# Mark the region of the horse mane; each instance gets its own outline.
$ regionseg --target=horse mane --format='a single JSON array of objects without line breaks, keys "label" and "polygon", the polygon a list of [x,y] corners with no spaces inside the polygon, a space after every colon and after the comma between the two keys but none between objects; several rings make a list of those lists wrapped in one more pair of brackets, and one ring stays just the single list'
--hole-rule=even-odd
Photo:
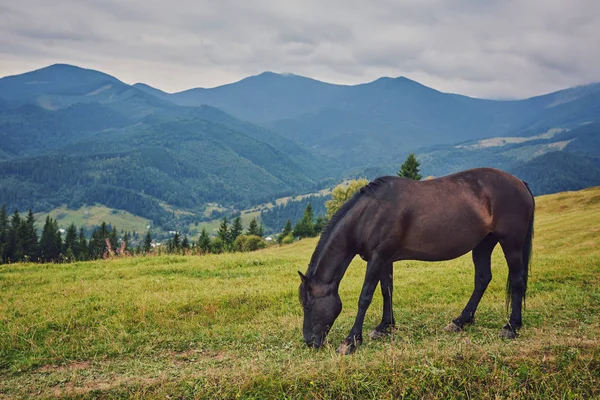
[{"label": "horse mane", "polygon": [[310,278],[315,274],[317,265],[322,251],[328,242],[330,236],[337,224],[355,205],[361,199],[366,196],[370,196],[377,199],[377,190],[386,183],[391,180],[397,178],[393,176],[384,176],[375,179],[361,188],[348,200],[336,212],[329,221],[321,234],[320,238],[311,258],[306,276]]}]

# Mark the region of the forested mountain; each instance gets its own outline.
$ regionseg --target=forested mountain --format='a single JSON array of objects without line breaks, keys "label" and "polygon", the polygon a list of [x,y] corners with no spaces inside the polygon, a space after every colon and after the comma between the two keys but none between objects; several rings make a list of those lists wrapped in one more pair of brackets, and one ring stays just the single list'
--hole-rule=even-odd
[{"label": "forested mountain", "polygon": [[327,159],[317,156],[307,148],[266,129],[232,117],[214,107],[183,107],[155,97],[99,72],[62,65],[56,65],[41,70],[0,80],[0,97],[7,106],[0,111],[0,202],[12,207],[42,211],[66,204],[72,207],[96,203],[133,212],[161,223],[174,218],[171,209],[180,209],[201,216],[207,202],[215,202],[240,208],[275,197],[314,189],[319,181],[329,176]]},{"label": "forested mountain", "polygon": [[[554,127],[573,127],[580,123],[596,120],[600,112],[600,84],[587,85],[518,101],[493,101],[440,92],[406,78],[381,78],[369,83],[351,86],[330,84],[295,75],[283,75],[267,72],[238,82],[210,89],[193,89],[173,94],[159,93],[160,98],[184,105],[208,104],[219,108],[239,118],[255,122],[304,144],[323,155],[335,158],[344,168],[363,167],[393,160],[416,149],[439,144],[450,144],[468,140],[499,136],[528,136]],[[144,87],[150,93],[156,93],[155,89]]]},{"label": "forested mountain", "polygon": [[[131,85],[97,71],[59,64],[0,80],[0,204],[23,210],[46,211],[66,203],[71,207],[97,203],[130,211],[164,226],[201,220],[207,202],[237,209],[268,201],[279,196],[304,193],[338,182],[342,177],[393,175],[409,152],[416,152],[424,175],[438,176],[471,167],[495,166],[528,179],[537,194],[596,184],[600,144],[600,84],[593,84],[517,101],[491,101],[440,92],[405,78],[383,78],[362,85],[334,85],[295,75],[282,75],[268,72],[228,85],[169,94],[144,84]],[[281,220],[284,214],[293,215],[291,208],[265,217]]]}]

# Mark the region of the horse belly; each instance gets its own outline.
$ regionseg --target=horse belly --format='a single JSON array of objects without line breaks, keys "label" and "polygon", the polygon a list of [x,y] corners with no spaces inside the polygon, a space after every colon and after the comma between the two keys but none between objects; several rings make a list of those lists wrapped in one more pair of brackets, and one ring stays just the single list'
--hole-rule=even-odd
[{"label": "horse belly", "polygon": [[430,224],[426,223],[420,224],[413,224],[405,233],[398,249],[398,259],[411,259],[427,261],[440,261],[453,259],[461,256],[469,252],[481,242],[489,232],[485,224],[476,217],[467,222],[463,221],[449,221],[443,224]]}]

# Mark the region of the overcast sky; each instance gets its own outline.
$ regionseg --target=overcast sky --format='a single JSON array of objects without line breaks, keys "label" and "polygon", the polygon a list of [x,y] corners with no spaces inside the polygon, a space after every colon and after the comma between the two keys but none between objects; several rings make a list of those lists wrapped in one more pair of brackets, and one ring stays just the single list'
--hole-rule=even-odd
[{"label": "overcast sky", "polygon": [[492,98],[521,98],[581,84],[600,81],[600,0],[409,0],[236,0],[0,0],[0,76],[16,74],[55,63],[69,63],[106,72],[128,83],[143,82],[169,92],[195,87],[214,87],[265,71],[290,72],[329,82],[353,84],[371,81],[383,76],[405,76],[442,91]]}]

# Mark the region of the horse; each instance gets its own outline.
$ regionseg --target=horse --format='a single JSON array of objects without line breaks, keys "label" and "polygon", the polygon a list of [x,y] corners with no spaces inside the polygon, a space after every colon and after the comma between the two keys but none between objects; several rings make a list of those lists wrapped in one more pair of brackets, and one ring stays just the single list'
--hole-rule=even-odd
[{"label": "horse", "polygon": [[494,168],[475,168],[429,180],[419,181],[393,176],[383,176],[371,181],[354,194],[331,218],[320,237],[305,273],[298,271],[301,279],[299,297],[303,312],[303,335],[306,345],[313,348],[322,347],[328,333],[343,307],[338,291],[340,283],[352,259],[357,255],[367,262],[365,277],[358,303],[358,312],[348,336],[337,349],[337,353],[350,354],[363,342],[362,334],[364,318],[378,284],[383,297],[383,314],[381,322],[369,335],[372,340],[388,335],[395,326],[392,304],[393,286],[393,262],[403,260],[440,261],[454,259],[472,251],[472,258],[475,268],[474,290],[461,314],[446,326],[447,331],[461,331],[465,326],[474,322],[475,311],[491,279],[491,255],[498,242],[502,248],[509,270],[506,293],[507,310],[511,308],[510,318],[499,334],[502,338],[515,339],[522,324],[522,304],[525,298],[532,246],[535,200],[527,183],[508,173]]}]

